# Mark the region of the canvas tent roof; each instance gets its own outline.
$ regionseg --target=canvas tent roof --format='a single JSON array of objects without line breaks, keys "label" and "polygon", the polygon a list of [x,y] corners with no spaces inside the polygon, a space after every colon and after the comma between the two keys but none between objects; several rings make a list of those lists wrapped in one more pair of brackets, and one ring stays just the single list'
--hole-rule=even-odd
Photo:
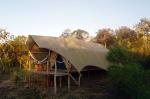
[{"label": "canvas tent roof", "polygon": [[82,71],[83,68],[90,65],[99,67],[100,68],[105,70],[107,69],[109,64],[110,64],[106,59],[106,55],[108,51],[108,49],[104,48],[102,45],[93,43],[91,42],[87,42],[73,38],[60,38],[48,36],[47,36],[29,35],[27,39],[26,44],[29,49],[31,49],[32,46],[36,44],[39,48],[45,48],[54,51],[59,54],[61,55],[72,63],[73,65],[79,72]]}]

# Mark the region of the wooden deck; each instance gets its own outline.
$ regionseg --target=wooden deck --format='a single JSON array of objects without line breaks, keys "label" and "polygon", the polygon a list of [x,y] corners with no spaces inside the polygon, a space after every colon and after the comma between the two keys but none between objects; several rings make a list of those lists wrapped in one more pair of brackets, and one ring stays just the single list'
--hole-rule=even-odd
[{"label": "wooden deck", "polygon": [[[50,75],[54,76],[55,74],[55,70],[45,71],[36,71],[38,70],[30,69],[32,70],[27,70],[30,72],[39,74],[44,75]],[[56,76],[64,76],[68,75],[67,70],[57,70],[56,72]]]}]

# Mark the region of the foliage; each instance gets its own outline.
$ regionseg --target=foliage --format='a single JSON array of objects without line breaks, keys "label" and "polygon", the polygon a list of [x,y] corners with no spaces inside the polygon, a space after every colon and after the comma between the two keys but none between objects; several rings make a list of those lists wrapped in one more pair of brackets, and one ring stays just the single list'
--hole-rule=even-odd
[{"label": "foliage", "polygon": [[150,30],[150,20],[146,18],[142,18],[142,20],[141,18],[139,23],[135,25],[135,29],[137,33],[141,35],[143,35],[147,34],[145,35],[149,34]]},{"label": "foliage", "polygon": [[96,37],[96,42],[102,44],[106,47],[108,48],[112,45],[114,44],[115,38],[114,40],[113,30],[112,30],[108,28],[106,28],[98,30]]},{"label": "foliage", "polygon": [[17,64],[14,65],[16,65],[25,67],[27,65],[28,57],[28,50],[25,44],[26,38],[25,36],[19,36],[17,37],[12,41],[9,43],[13,46],[14,50],[13,52],[15,59],[13,60],[17,61]]},{"label": "foliage", "polygon": [[116,41],[118,42],[115,42],[119,45],[128,49],[130,49],[134,46],[133,42],[137,41],[137,33],[133,30],[128,27],[122,26],[124,27],[121,27],[115,31],[116,33]]},{"label": "foliage", "polygon": [[87,31],[80,29],[74,30],[72,33],[70,29],[66,29],[61,35],[60,37],[67,38],[67,37],[71,37],[82,40],[87,40],[89,37],[89,33]]},{"label": "foliage", "polygon": [[62,38],[66,38],[71,36],[71,30],[69,29],[65,29],[60,36]]},{"label": "foliage", "polygon": [[149,99],[150,97],[150,78],[149,74],[150,76],[150,71],[144,70],[140,65],[136,64],[127,64],[122,67],[121,67],[117,65],[111,66],[108,71],[109,78],[112,84],[112,86],[116,88],[123,93],[130,96],[131,98],[132,99]]},{"label": "foliage", "polygon": [[136,32],[128,27],[124,26],[120,27],[120,28],[116,30],[116,33],[117,39],[125,39],[131,41],[137,40],[137,36]]},{"label": "foliage", "polygon": [[24,80],[25,78],[25,73],[26,71],[22,69],[15,67],[17,68],[11,68],[11,80],[15,81],[16,83],[21,80]]},{"label": "foliage", "polygon": [[140,48],[143,49],[143,54],[146,55],[150,55],[150,49],[149,51],[150,47],[150,20],[146,18],[142,18],[138,24],[136,24],[135,29],[136,33],[137,32],[139,40],[143,41],[142,42]]},{"label": "foliage", "polygon": [[28,49],[26,47],[25,43],[26,37],[22,36],[18,36],[12,39],[9,39],[10,34],[7,34],[7,38],[6,36],[3,37],[2,35],[3,39],[1,44],[0,42],[0,71],[2,75],[8,75],[10,79],[15,81],[18,82],[20,80],[24,80],[25,73],[22,67],[26,66],[28,61]]},{"label": "foliage", "polygon": [[128,63],[134,60],[131,59],[131,57],[129,57],[129,54],[127,50],[121,47],[117,46],[113,47],[109,50],[107,57],[108,60],[113,63],[118,64],[123,64]]},{"label": "foliage", "polygon": [[71,36],[76,38],[79,39],[84,40],[88,38],[89,37],[89,33],[87,31],[80,29],[76,29],[78,30],[73,31],[71,35]]},{"label": "foliage", "polygon": [[[107,59],[113,63],[115,63],[114,65],[109,67],[108,72],[108,77],[111,83],[111,87],[112,87],[125,95],[132,97],[130,98],[133,99],[149,99],[150,97],[150,70],[146,70],[139,64],[138,63],[143,57],[140,56],[142,55],[136,56],[138,54],[133,54],[128,52],[128,51],[121,47],[116,46],[116,47],[111,48],[108,53]],[[121,62],[121,66],[120,64]],[[145,61],[145,58],[144,59]]]},{"label": "foliage", "polygon": [[150,56],[149,55],[147,56],[135,54],[136,55],[134,55],[138,63],[142,65],[145,69],[150,69]]},{"label": "foliage", "polygon": [[26,65],[28,58],[27,58],[28,56],[28,52],[27,54],[28,49],[26,47],[25,43],[26,37],[22,36],[14,37],[16,38],[11,39],[11,34],[8,34],[10,33],[2,29],[2,31],[0,31],[0,41],[1,39],[0,48],[0,71],[4,73],[8,73],[7,74],[11,73],[11,69],[16,68],[14,67],[24,66]]},{"label": "foliage", "polygon": [[13,38],[13,36],[9,34],[11,33],[7,32],[5,29],[1,29],[0,27],[0,44],[4,43],[8,43],[6,42]]}]

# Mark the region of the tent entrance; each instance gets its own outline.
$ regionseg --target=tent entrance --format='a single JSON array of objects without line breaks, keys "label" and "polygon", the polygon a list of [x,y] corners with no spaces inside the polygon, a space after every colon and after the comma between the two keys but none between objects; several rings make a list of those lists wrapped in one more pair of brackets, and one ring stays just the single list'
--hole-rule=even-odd
[{"label": "tent entrance", "polygon": [[[65,63],[61,55],[57,54],[56,63],[57,69],[60,70],[67,70]],[[54,69],[54,66],[53,67]]]}]

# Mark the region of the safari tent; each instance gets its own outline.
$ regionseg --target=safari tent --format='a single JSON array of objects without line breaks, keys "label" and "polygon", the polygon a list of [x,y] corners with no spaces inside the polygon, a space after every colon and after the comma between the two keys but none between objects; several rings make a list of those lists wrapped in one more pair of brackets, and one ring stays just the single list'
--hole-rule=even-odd
[{"label": "safari tent", "polygon": [[[106,56],[108,51],[108,49],[104,48],[102,45],[93,43],[91,42],[87,42],[73,38],[61,38],[48,36],[30,35],[29,35],[27,39],[26,44],[30,52],[30,56],[34,62],[35,68],[31,68],[31,61],[29,67],[29,71],[41,73],[41,74],[52,75],[54,76],[54,87],[55,93],[57,88],[56,81],[57,76],[68,76],[68,88],[70,88],[70,78],[71,78],[79,85],[80,85],[80,81],[81,73],[82,71],[91,69],[93,68],[87,68],[85,67],[91,66],[103,69],[103,70],[107,70],[108,66],[110,63],[106,60]],[[78,72],[79,74],[78,80],[77,80],[70,74],[73,72]]]}]

